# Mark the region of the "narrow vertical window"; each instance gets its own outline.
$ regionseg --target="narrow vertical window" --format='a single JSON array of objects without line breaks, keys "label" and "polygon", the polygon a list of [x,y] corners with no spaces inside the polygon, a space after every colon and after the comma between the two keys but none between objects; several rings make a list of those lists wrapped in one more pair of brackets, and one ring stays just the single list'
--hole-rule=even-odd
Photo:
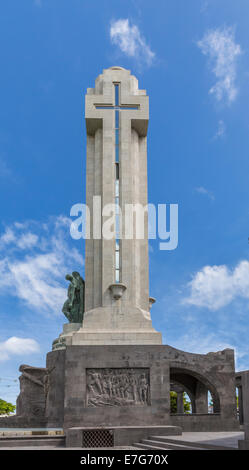
[{"label": "narrow vertical window", "polygon": [[120,282],[120,245],[119,241],[120,237],[120,224],[119,217],[120,219],[119,208],[119,142],[120,120],[119,109],[116,108],[116,106],[119,107],[119,84],[114,84],[115,96],[115,127],[114,131],[115,141],[115,205],[116,209],[115,214],[115,270],[115,282]]},{"label": "narrow vertical window", "polygon": [[119,84],[117,83],[114,84],[115,90],[115,106],[119,106]]}]

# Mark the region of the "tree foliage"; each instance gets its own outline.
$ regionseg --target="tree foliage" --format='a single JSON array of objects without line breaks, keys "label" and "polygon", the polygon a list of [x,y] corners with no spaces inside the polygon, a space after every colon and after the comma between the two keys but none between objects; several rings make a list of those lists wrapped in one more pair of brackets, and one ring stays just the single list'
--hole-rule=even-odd
[{"label": "tree foliage", "polygon": [[2,399],[0,399],[0,415],[5,414],[9,415],[10,414],[14,412],[16,408],[16,406]]},{"label": "tree foliage", "polygon": [[[177,413],[177,393],[173,391],[171,391],[170,394],[170,412],[173,413]],[[190,413],[191,411],[191,405],[189,401],[188,401],[186,397],[186,393],[184,391],[183,396],[183,401],[184,409],[184,413]]]}]

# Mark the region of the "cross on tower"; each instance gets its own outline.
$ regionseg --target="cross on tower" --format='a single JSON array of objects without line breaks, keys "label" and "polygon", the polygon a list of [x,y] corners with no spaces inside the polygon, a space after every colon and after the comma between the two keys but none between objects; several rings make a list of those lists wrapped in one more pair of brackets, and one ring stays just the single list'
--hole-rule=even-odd
[{"label": "cross on tower", "polygon": [[[119,306],[127,305],[147,311],[149,310],[148,274],[148,231],[146,213],[143,221],[144,239],[125,239],[126,223],[125,216],[126,204],[139,204],[145,207],[147,203],[147,133],[149,110],[149,101],[145,90],[139,90],[136,77],[132,76],[129,71],[116,67],[105,70],[96,80],[95,87],[87,90],[85,109],[87,138],[87,204],[91,212],[94,208],[93,200],[94,196],[101,196],[101,211],[110,204],[114,205],[111,219],[107,219],[108,215],[101,216],[102,227],[108,227],[111,221],[115,225],[112,237],[107,239],[103,236],[97,239],[86,240],[86,295],[87,301],[86,310],[116,306],[110,287],[117,283],[126,287],[125,294],[119,302]],[[91,233],[94,233],[94,221],[92,217]],[[134,212],[134,222],[136,216]]]},{"label": "cross on tower", "polygon": [[95,104],[96,109],[110,109],[119,110],[124,109],[131,110],[135,110],[139,109],[139,105],[131,105],[123,104],[125,105],[120,104],[119,94],[120,96],[119,89],[119,83],[114,83],[115,91],[115,105],[101,105]]}]

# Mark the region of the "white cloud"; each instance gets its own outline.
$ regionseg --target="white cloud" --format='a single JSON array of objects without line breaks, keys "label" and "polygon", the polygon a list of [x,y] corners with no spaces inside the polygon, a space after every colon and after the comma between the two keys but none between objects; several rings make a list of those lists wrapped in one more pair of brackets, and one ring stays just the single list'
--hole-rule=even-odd
[{"label": "white cloud", "polygon": [[8,264],[8,268],[11,275],[11,279],[14,283],[16,295],[21,299],[27,302],[31,306],[39,308],[43,307],[50,310],[57,309],[59,305],[62,306],[63,300],[65,297],[65,290],[58,281],[61,274],[61,269],[67,269],[63,265],[64,259],[60,260],[59,253],[53,252],[41,255],[36,255],[32,257],[27,257],[22,261],[11,262]]},{"label": "white cloud", "polygon": [[207,309],[215,311],[229,304],[237,298],[249,299],[249,261],[243,259],[232,271],[225,265],[215,266],[206,266],[196,273],[191,281],[188,285],[190,289],[190,295],[183,300],[183,303],[193,305],[199,307],[206,307]]},{"label": "white cloud", "polygon": [[210,67],[217,80],[215,84],[208,92],[214,95],[219,102],[226,97],[229,103],[232,103],[236,98],[238,91],[236,84],[236,74],[237,76],[236,65],[237,57],[242,53],[240,45],[235,43],[234,32],[234,28],[224,27],[223,29],[219,28],[210,30],[204,35],[203,39],[197,42],[198,47],[200,48],[203,54],[208,56],[210,61]]},{"label": "white cloud", "polygon": [[[68,227],[69,219],[62,217],[58,217],[48,223],[41,226],[33,222],[22,224],[16,223],[6,229],[5,233],[0,239],[0,252],[4,253],[0,262],[0,291],[4,294],[15,296],[26,303],[29,307],[45,312],[60,313],[61,309],[66,298],[65,279],[65,274],[71,270],[77,270],[78,264],[82,269],[83,265],[83,257],[75,247],[67,240],[69,232]],[[6,244],[8,244],[8,254],[6,254]]]},{"label": "white cloud", "polygon": [[19,240],[17,242],[17,246],[22,249],[25,249],[30,248],[37,245],[38,240],[38,236],[37,235],[30,232],[28,232],[20,236]]},{"label": "white cloud", "polygon": [[25,227],[21,224],[15,223],[13,227],[14,228],[7,227],[4,233],[0,238],[0,249],[7,245],[12,245],[12,248],[27,249],[37,245],[38,241],[38,237],[36,234],[32,233],[29,231],[22,233],[17,233],[14,229],[24,228]]},{"label": "white cloud", "polygon": [[214,195],[211,191],[206,189],[205,187],[201,186],[200,187],[196,187],[195,190],[197,192],[200,194],[202,194],[208,196],[209,199],[213,200],[215,199]]},{"label": "white cloud", "polygon": [[155,54],[146,43],[145,39],[142,36],[139,29],[136,25],[130,25],[128,19],[120,19],[111,23],[110,32],[110,37],[113,44],[117,45],[126,56],[132,57],[139,61],[145,61],[146,65],[151,65],[155,57]]},{"label": "white cloud", "polygon": [[218,128],[216,133],[214,137],[214,139],[216,139],[224,137],[226,131],[226,127],[224,122],[223,120],[219,120],[218,124]]},{"label": "white cloud", "polygon": [[12,355],[22,355],[34,353],[39,352],[39,345],[34,339],[26,338],[22,338],[14,337],[14,336],[3,342],[0,343],[0,362],[2,362],[9,359],[11,354]]},{"label": "white cloud", "polygon": [[234,346],[230,343],[223,340],[219,340],[216,333],[209,333],[202,331],[199,329],[194,329],[189,331],[189,333],[184,335],[180,337],[177,341],[173,342],[172,346],[178,349],[192,353],[205,354],[211,352],[215,352],[223,350],[229,348],[234,350]]},{"label": "white cloud", "polygon": [[16,238],[12,229],[8,227],[7,227],[4,234],[0,237],[0,247],[1,247],[8,244],[13,243],[16,239]]},{"label": "white cloud", "polygon": [[228,330],[225,331],[217,329],[214,333],[210,332],[210,328],[207,325],[202,327],[201,326],[192,328],[189,325],[188,333],[182,335],[175,340],[171,340],[170,343],[175,348],[192,353],[199,354],[207,354],[210,352],[214,352],[221,351],[225,349],[233,349],[235,353],[235,364],[236,370],[243,370],[248,369],[249,348],[248,343],[241,342],[241,338],[237,334],[233,337]]}]

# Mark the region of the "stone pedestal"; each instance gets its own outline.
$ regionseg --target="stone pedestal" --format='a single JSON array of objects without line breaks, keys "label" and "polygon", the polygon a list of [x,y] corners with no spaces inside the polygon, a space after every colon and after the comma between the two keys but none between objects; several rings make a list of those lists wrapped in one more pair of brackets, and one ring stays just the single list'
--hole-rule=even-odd
[{"label": "stone pedestal", "polygon": [[[51,367],[57,365],[51,378],[51,391],[53,395],[49,395],[48,415],[52,412],[59,416],[63,406],[64,410],[64,428],[83,426],[97,427],[114,426],[131,426],[164,425],[169,424],[170,416],[169,411],[169,363],[161,359],[157,362],[154,355],[161,351],[155,350],[153,346],[132,346],[127,350],[127,346],[68,346],[65,350],[50,352],[47,357],[47,364]],[[59,397],[62,381],[64,379],[64,394]],[[64,378],[60,377],[64,366]],[[55,388],[52,385],[52,378]]]},{"label": "stone pedestal", "polygon": [[81,328],[82,324],[80,323],[68,323],[63,325],[63,331],[59,336],[58,338],[53,341],[53,346],[52,344],[53,350],[61,349],[65,349],[66,345],[71,345],[72,343],[72,338],[75,333]]},{"label": "stone pedestal", "polygon": [[219,410],[215,415],[203,414],[201,420],[197,417],[194,421],[194,431],[239,430],[239,424],[236,418],[236,409],[234,375],[234,359],[232,350],[226,350],[205,355],[190,354],[164,345],[130,345],[128,349],[126,345],[78,345],[47,353],[47,368],[51,371],[47,407],[48,427],[63,425],[64,429],[87,427],[96,428],[138,426],[163,426],[176,425],[183,428],[188,427],[192,417],[183,415],[179,417],[181,424],[176,423],[177,416],[170,416],[170,384],[172,380],[180,381],[184,390],[186,382],[191,387],[196,388],[196,384],[200,382],[210,390],[219,404]]},{"label": "stone pedestal", "polygon": [[77,332],[73,333],[70,345],[144,345],[162,344],[162,335],[153,328],[150,313],[139,308],[133,307],[123,307],[118,299],[114,306],[97,308],[84,314],[83,326]]},{"label": "stone pedestal", "polygon": [[[71,345],[47,353],[46,369],[32,368],[25,366],[21,368],[22,373],[21,382],[28,381],[27,387],[22,388],[18,399],[19,405],[26,403],[29,397],[26,393],[30,386],[39,388],[39,394],[32,394],[33,406],[39,405],[42,399],[43,407],[37,417],[32,416],[32,426],[63,427],[66,433],[69,428],[74,428],[78,440],[83,428],[100,429],[116,429],[116,434],[127,439],[128,428],[139,428],[141,433],[147,432],[149,427],[177,426],[186,431],[239,431],[239,423],[236,417],[234,354],[230,349],[204,355],[190,354],[165,345],[84,345]],[[209,390],[216,404],[216,413],[170,415],[170,383],[175,383],[191,395],[202,384],[204,390]],[[15,423],[19,418],[22,427],[30,424],[29,405],[26,405],[24,414],[23,407],[19,406]],[[241,448],[246,448],[248,439],[247,434],[246,439],[239,444]],[[69,328],[65,327],[64,333],[70,335]],[[82,430],[76,432],[75,427]]]}]

